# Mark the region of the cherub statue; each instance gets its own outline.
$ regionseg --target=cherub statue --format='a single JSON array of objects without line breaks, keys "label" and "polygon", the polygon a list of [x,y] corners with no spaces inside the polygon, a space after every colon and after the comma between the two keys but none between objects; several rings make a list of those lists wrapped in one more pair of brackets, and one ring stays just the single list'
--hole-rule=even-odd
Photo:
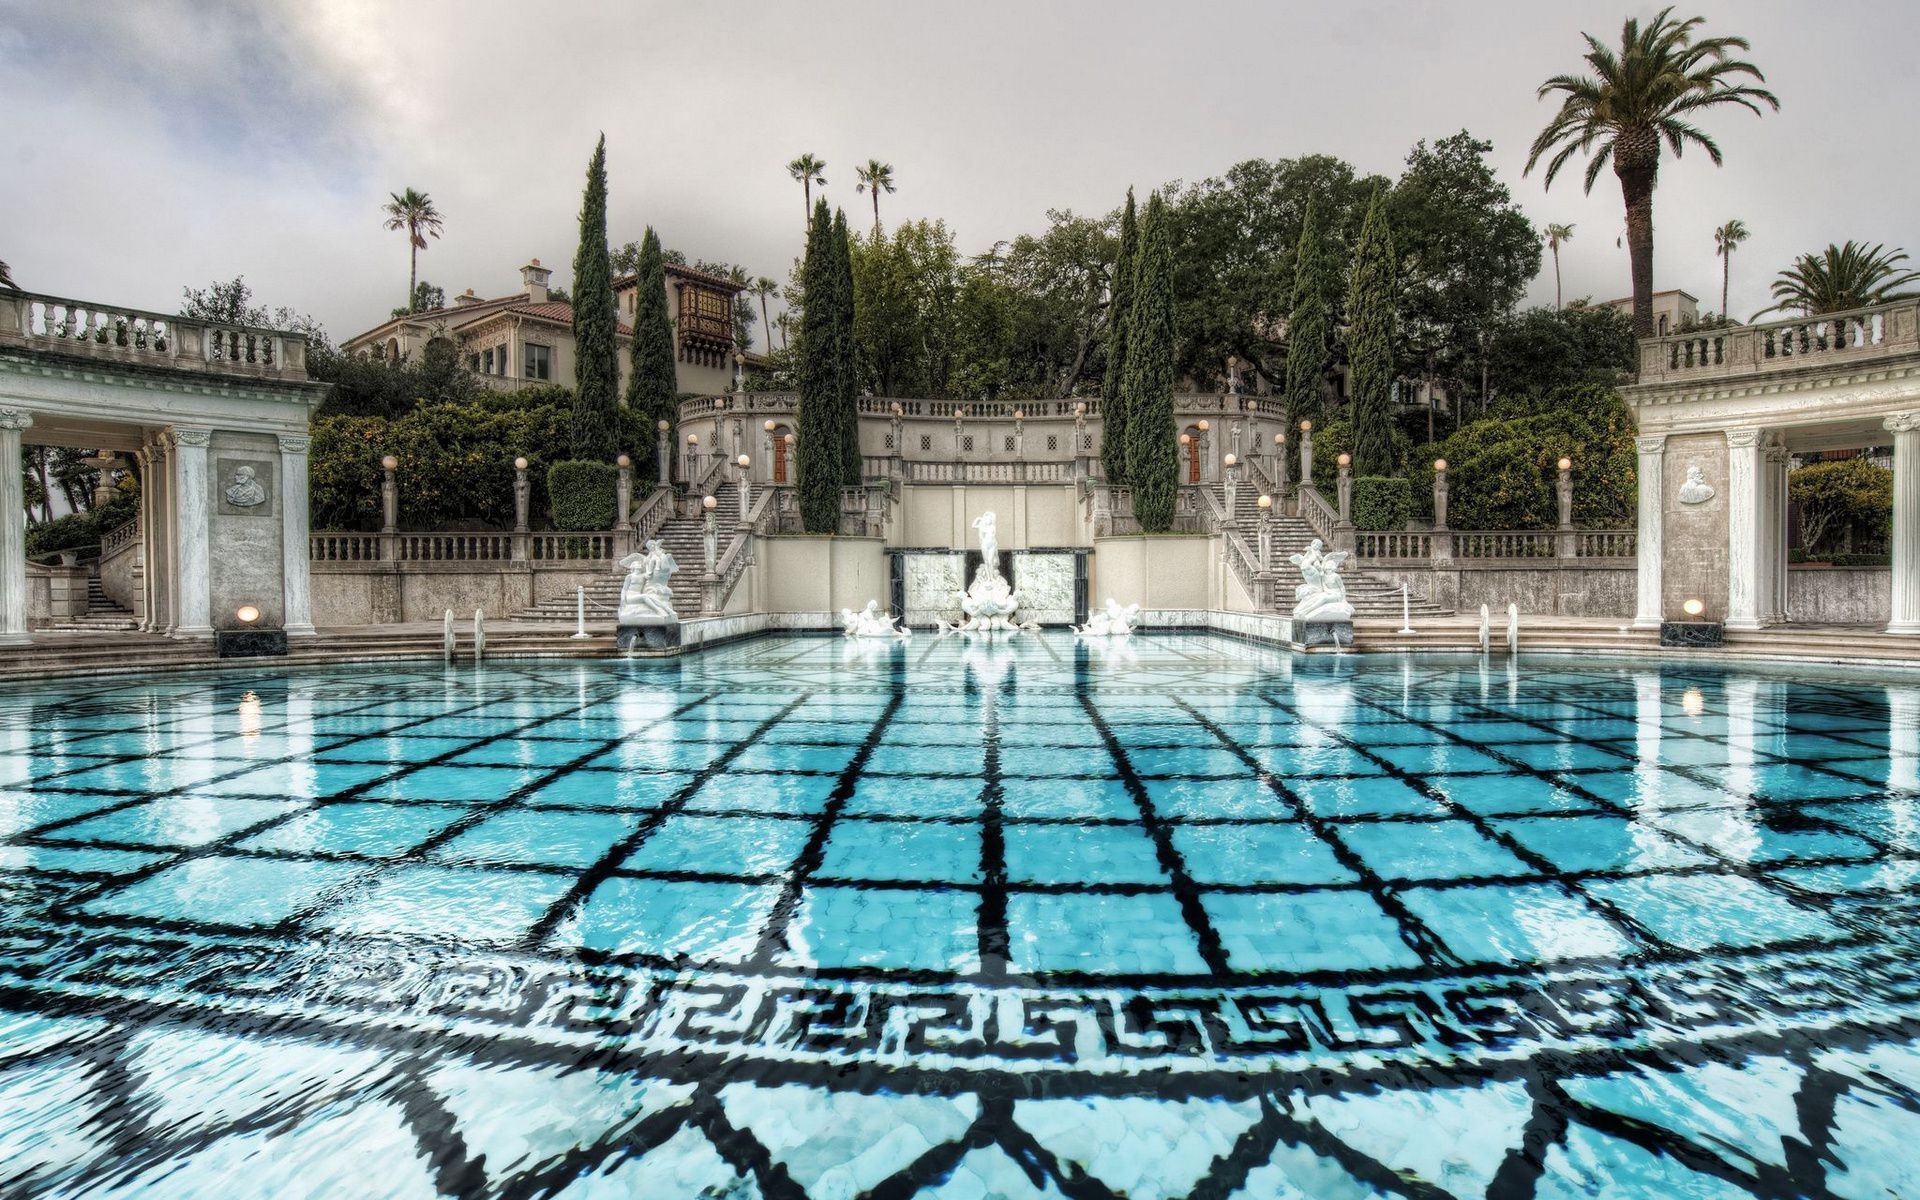
[{"label": "cherub statue", "polygon": [[888,637],[904,639],[912,636],[911,629],[903,625],[896,625],[895,620],[883,614],[878,600],[870,600],[860,613],[844,607],[841,611],[844,636],[851,638],[877,638]]},{"label": "cherub statue", "polygon": [[1073,628],[1078,636],[1099,637],[1128,637],[1134,630],[1134,623],[1137,619],[1140,606],[1136,603],[1122,608],[1115,599],[1109,597],[1105,611],[1092,614],[1086,625]]},{"label": "cherub statue", "polygon": [[642,552],[628,555],[619,565],[627,570],[621,589],[617,618],[618,624],[655,624],[679,619],[674,607],[670,580],[678,570],[676,561],[657,539],[648,539]]},{"label": "cherub statue", "polygon": [[1299,569],[1303,581],[1295,587],[1296,604],[1292,615],[1295,621],[1352,621],[1353,611],[1338,571],[1350,555],[1347,551],[1325,552],[1321,539],[1314,539],[1303,552],[1289,556],[1289,560]]}]

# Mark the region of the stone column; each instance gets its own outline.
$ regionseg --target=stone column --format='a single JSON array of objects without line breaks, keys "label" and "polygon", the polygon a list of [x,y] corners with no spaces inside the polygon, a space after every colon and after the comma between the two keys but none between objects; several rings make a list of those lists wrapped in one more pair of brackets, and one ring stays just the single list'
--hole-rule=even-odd
[{"label": "stone column", "polygon": [[0,645],[25,645],[30,643],[27,627],[28,598],[25,553],[26,517],[24,506],[24,473],[22,461],[22,432],[31,425],[31,415],[23,410],[0,408]]},{"label": "stone column", "polygon": [[1886,631],[1895,634],[1920,634],[1920,411],[1886,417],[1885,427],[1894,433],[1893,516],[1891,586],[1892,595],[1890,621]]},{"label": "stone column", "polygon": [[280,454],[283,578],[283,627],[289,637],[313,636],[310,576],[310,534],[308,472],[309,438],[302,436],[281,436],[277,439]]},{"label": "stone column", "polygon": [[172,634],[183,639],[212,637],[211,615],[208,477],[208,448],[211,431],[201,428],[175,427],[172,431],[174,457],[172,477],[174,497],[174,594],[176,602]]},{"label": "stone column", "polygon": [[151,491],[150,522],[146,538],[147,561],[146,566],[147,590],[150,602],[147,624],[148,631],[165,635],[171,632],[176,610],[173,586],[173,571],[172,448],[163,433],[149,444],[148,454],[151,467],[148,477],[143,480],[143,491]]},{"label": "stone column", "polygon": [[154,469],[154,458],[148,447],[144,444],[134,455],[140,481],[139,516],[141,527],[141,563],[142,569],[140,595],[141,607],[140,630],[145,631],[150,628],[154,613],[153,588],[155,561],[152,538],[154,527],[153,507],[154,493],[153,483]]},{"label": "stone column", "polygon": [[1772,586],[1771,591],[1762,597],[1762,620],[1772,623],[1785,623],[1788,618],[1788,578],[1789,482],[1791,454],[1784,442],[1777,437],[1767,453],[1769,487],[1769,509],[1768,560]]},{"label": "stone column", "polygon": [[1637,549],[1637,600],[1634,626],[1638,628],[1659,628],[1664,614],[1662,566],[1663,544],[1662,535],[1664,434],[1636,437],[1638,491],[1636,545]]},{"label": "stone column", "polygon": [[1729,599],[1725,627],[1730,630],[1759,630],[1759,603],[1763,585],[1761,540],[1763,497],[1760,489],[1764,470],[1764,432],[1751,428],[1727,430],[1728,454],[1727,499],[1729,549],[1728,562]]}]

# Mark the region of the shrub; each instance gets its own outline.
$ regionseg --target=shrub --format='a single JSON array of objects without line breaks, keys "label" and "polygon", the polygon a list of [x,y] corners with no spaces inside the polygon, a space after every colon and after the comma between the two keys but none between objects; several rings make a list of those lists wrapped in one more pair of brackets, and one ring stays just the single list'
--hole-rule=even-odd
[{"label": "shrub", "polygon": [[1831,556],[1832,564],[1837,567],[1887,567],[1891,565],[1891,555],[1886,553],[1839,553]]},{"label": "shrub", "polygon": [[1355,528],[1364,531],[1388,531],[1404,529],[1413,513],[1412,491],[1410,482],[1406,478],[1371,476],[1354,478],[1351,517]]},{"label": "shrub", "polygon": [[30,527],[27,531],[25,541],[26,555],[30,558],[53,554],[58,551],[94,546],[98,545],[98,534],[86,515],[77,514],[64,516]]},{"label": "shrub", "polygon": [[616,514],[615,490],[618,471],[614,464],[588,460],[567,460],[553,463],[547,473],[552,519],[556,528],[567,530],[606,530],[612,527]]},{"label": "shrub", "polygon": [[1878,548],[1883,545],[1891,530],[1892,473],[1864,458],[1810,464],[1792,472],[1789,479],[1789,498],[1799,512],[1802,545],[1812,554],[1834,549]]},{"label": "shrub", "polygon": [[[1316,425],[1313,431],[1314,484],[1324,495],[1331,496],[1337,484],[1338,458],[1341,453],[1351,454],[1353,450],[1353,434],[1351,422],[1344,418]],[[1391,430],[1392,459],[1395,469],[1402,469],[1413,453],[1414,443],[1397,425]],[[1296,456],[1289,469],[1297,468],[1298,431],[1289,434],[1288,451]]]},{"label": "shrub", "polygon": [[1443,440],[1420,448],[1414,455],[1410,472],[1417,514],[1430,517],[1434,458],[1449,462],[1449,525],[1465,530],[1548,529],[1558,524],[1557,460],[1564,455],[1574,461],[1574,524],[1591,528],[1625,527],[1633,523],[1637,491],[1633,416],[1616,394],[1604,389],[1587,389],[1563,406],[1537,415],[1472,422]]}]

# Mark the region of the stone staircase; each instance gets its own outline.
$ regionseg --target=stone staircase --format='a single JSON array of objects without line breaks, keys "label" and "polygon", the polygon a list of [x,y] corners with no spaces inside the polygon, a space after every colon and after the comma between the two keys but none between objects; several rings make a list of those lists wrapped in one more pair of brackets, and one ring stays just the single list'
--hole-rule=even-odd
[{"label": "stone staircase", "polygon": [[133,631],[139,629],[139,622],[134,613],[120,606],[106,595],[98,575],[88,578],[87,607],[85,613],[53,622],[51,628],[63,631]]},{"label": "stone staircase", "polygon": [[[672,581],[675,610],[684,618],[699,615],[703,606],[702,583],[705,559],[703,517],[678,515],[670,518],[655,535],[680,566]],[[589,625],[610,623],[615,619],[624,575],[615,563],[607,576],[585,585],[586,618]],[[576,622],[576,596],[569,592],[512,614],[511,621]],[[721,484],[714,493],[720,527],[720,549],[724,551],[737,523],[739,498],[737,484],[730,482]]]},{"label": "stone staircase", "polygon": [[[1302,582],[1299,569],[1287,560],[1290,555],[1302,552],[1317,534],[1304,518],[1277,513],[1271,517],[1275,606],[1282,611],[1292,608],[1294,589]],[[1342,571],[1356,620],[1398,618],[1404,613],[1401,588],[1389,580],[1356,568]],[[1258,489],[1243,481],[1236,489],[1233,511],[1228,515],[1232,525],[1252,550],[1258,547],[1259,511],[1257,505]],[[1415,596],[1406,601],[1406,609],[1414,617],[1448,616],[1453,611],[1430,600]],[[1222,483],[1210,486],[1222,509],[1226,508],[1226,489]]]}]

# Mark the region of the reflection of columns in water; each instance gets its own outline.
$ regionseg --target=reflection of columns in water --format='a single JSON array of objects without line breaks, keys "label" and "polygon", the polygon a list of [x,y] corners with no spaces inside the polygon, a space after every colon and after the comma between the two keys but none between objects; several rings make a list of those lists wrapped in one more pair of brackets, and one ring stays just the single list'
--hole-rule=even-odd
[{"label": "reflection of columns in water", "polygon": [[[1726,786],[1740,795],[1743,805],[1758,789],[1756,754],[1763,727],[1755,720],[1756,707],[1762,704],[1760,680],[1748,678],[1729,678],[1725,685],[1725,733],[1728,755]],[[1777,713],[1778,707],[1769,706],[1768,711]]]},{"label": "reflection of columns in water", "polygon": [[[1920,688],[1912,686],[1887,686],[1889,716],[1889,769],[1885,807],[1887,819],[1884,834],[1892,850],[1907,853],[1920,849]],[[1905,865],[1906,884],[1912,881],[1913,868]]]},{"label": "reflection of columns in water", "polygon": [[1661,677],[1658,671],[1644,671],[1634,675],[1635,695],[1635,748],[1636,752],[1634,800],[1636,808],[1644,809],[1656,804],[1662,792],[1662,774],[1660,768],[1663,711]]}]

